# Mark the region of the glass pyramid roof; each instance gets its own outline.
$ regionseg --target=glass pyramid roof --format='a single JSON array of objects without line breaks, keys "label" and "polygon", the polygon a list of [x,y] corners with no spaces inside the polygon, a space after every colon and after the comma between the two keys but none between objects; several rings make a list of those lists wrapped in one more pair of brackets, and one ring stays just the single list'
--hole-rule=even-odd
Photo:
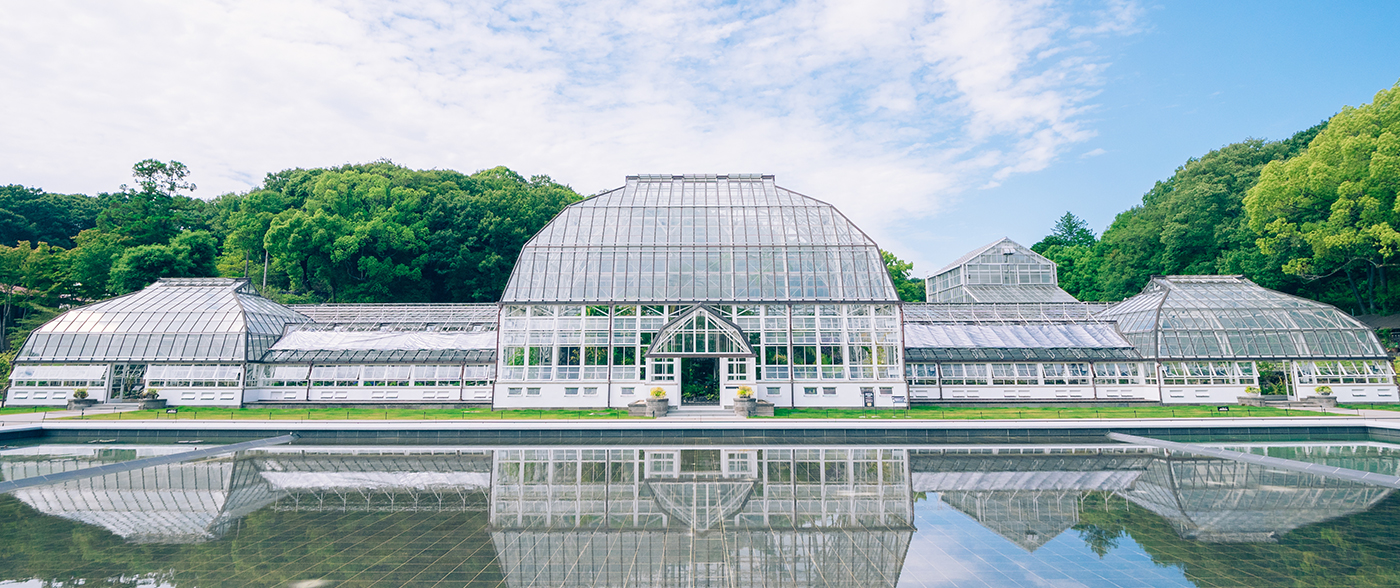
[{"label": "glass pyramid roof", "polygon": [[1161,359],[1385,359],[1387,354],[1372,331],[1364,324],[1333,306],[1264,288],[1241,276],[1159,276],[1152,279],[1142,292],[1100,313],[1098,318],[1117,321],[1119,329],[1145,358]]},{"label": "glass pyramid roof", "polygon": [[308,318],[257,294],[246,279],[198,278],[182,279],[164,278],[140,291],[64,312],[34,331],[19,352],[17,361],[95,362],[100,361],[240,361],[259,358],[281,335],[285,324],[309,322]]},{"label": "glass pyramid roof", "polygon": [[503,302],[611,302],[870,301],[893,302],[898,300],[876,244],[831,205],[776,186],[772,176],[748,175],[629,175],[625,186],[569,206],[524,246],[504,294]]}]

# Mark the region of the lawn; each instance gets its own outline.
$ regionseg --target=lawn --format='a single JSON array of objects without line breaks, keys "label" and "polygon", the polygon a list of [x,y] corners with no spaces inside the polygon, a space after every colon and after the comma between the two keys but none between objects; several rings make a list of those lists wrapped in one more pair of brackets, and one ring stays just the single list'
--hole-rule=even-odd
[{"label": "lawn", "polygon": [[66,407],[50,406],[12,406],[0,408],[0,415],[23,413],[29,413],[55,411],[64,410]]},{"label": "lawn", "polygon": [[1218,411],[1217,406],[1185,406],[1111,407],[1099,408],[1085,407],[1063,408],[1041,407],[959,407],[919,406],[907,410],[887,409],[851,409],[775,408],[775,418],[837,418],[841,419],[860,418],[954,420],[983,419],[1070,419],[1093,418],[1173,418],[1329,416],[1325,413],[1307,410],[1230,406],[1228,412]]},{"label": "lawn", "polygon": [[206,408],[184,407],[172,414],[163,410],[149,410],[68,418],[90,420],[157,420],[180,419],[222,420],[494,420],[626,419],[643,417],[628,417],[626,409],[558,410],[540,410],[510,409],[493,411],[487,408],[459,409],[409,409],[327,408],[305,409],[273,408]]},{"label": "lawn", "polygon": [[1341,408],[1354,410],[1358,409],[1373,410],[1377,410],[1400,411],[1400,404],[1390,403],[1392,404],[1339,404],[1337,408]]}]

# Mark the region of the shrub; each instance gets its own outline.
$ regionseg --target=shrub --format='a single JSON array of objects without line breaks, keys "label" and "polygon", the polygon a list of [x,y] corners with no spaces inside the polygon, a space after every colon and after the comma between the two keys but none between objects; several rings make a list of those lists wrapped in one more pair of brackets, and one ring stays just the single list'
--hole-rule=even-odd
[{"label": "shrub", "polygon": [[151,400],[155,400],[160,398],[159,394],[159,390],[154,388],[148,388],[141,394],[140,398]]},{"label": "shrub", "polygon": [[666,397],[666,392],[664,388],[659,387],[655,387],[650,390],[650,395],[654,398],[660,399]]},{"label": "shrub", "polygon": [[749,398],[753,396],[753,388],[746,386],[742,386],[737,389],[737,396],[740,398]]},{"label": "shrub", "polygon": [[1320,395],[1327,396],[1332,394],[1332,390],[1330,386],[1323,385],[1315,387],[1315,392]]},{"label": "shrub", "polygon": [[73,392],[73,398],[81,400],[82,399],[86,399],[90,396],[87,388],[76,388]]}]

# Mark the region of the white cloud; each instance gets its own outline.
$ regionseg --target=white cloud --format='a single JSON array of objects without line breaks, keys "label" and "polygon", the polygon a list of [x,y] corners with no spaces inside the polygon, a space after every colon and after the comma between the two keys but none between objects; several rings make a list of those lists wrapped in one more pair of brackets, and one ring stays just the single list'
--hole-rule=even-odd
[{"label": "white cloud", "polygon": [[587,194],[622,184],[624,174],[642,172],[761,172],[778,174],[780,184],[837,204],[879,240],[891,240],[886,219],[931,217],[963,190],[1044,168],[1094,132],[1080,117],[1090,106],[1105,61],[1092,44],[1096,36],[1132,32],[1137,15],[1133,4],[1111,1],[1097,10],[1073,11],[1048,0],[971,0],[848,2],[808,0],[731,4],[675,0],[652,3],[526,1],[501,3],[174,0],[112,3],[50,1],[12,4],[0,24],[0,102],[8,116],[0,122],[0,181],[66,192],[98,192],[128,181],[130,164],[144,158],[178,159],[192,167],[202,196],[247,189],[273,170],[390,158],[407,166],[473,170],[503,164],[526,174],[547,173]]}]

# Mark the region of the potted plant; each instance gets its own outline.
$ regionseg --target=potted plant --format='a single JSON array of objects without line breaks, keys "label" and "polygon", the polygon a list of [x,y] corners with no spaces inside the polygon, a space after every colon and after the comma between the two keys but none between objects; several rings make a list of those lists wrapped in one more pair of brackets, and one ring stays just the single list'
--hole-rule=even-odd
[{"label": "potted plant", "polygon": [[78,410],[93,406],[98,401],[89,398],[89,393],[87,388],[77,388],[73,390],[72,399],[68,401],[67,406],[68,410]]},{"label": "potted plant", "polygon": [[1316,386],[1315,391],[1318,395],[1325,396],[1330,396],[1333,392],[1331,387],[1326,385]]},{"label": "potted plant", "polygon": [[736,415],[744,417],[753,416],[756,406],[756,401],[753,397],[753,388],[746,386],[742,386],[737,389],[734,410]]},{"label": "potted plant", "polygon": [[159,389],[149,388],[140,395],[140,401],[139,408],[142,410],[157,410],[166,408],[168,402],[164,399],[160,398]]},{"label": "potted plant", "polygon": [[1248,395],[1253,395],[1255,396],[1260,395],[1260,389],[1255,386],[1247,386],[1244,392]]},{"label": "potted plant", "polygon": [[666,390],[661,387],[655,387],[650,390],[650,396],[646,401],[648,416],[656,417],[663,416],[669,411],[669,402],[666,396]]}]

